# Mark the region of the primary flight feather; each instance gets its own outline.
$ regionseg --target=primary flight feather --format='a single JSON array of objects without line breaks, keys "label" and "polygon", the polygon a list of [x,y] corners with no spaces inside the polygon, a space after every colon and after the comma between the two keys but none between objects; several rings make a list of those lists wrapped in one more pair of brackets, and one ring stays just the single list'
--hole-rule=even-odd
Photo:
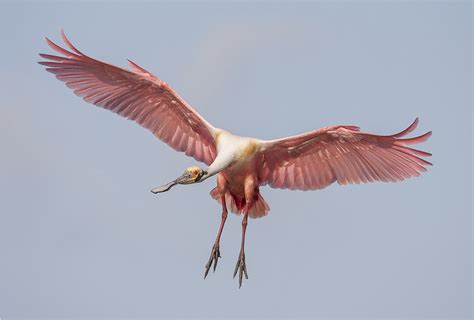
[{"label": "primary flight feather", "polygon": [[201,182],[217,174],[217,185],[211,192],[211,196],[222,204],[221,222],[216,240],[205,268],[205,278],[212,265],[215,271],[219,257],[220,238],[227,216],[227,208],[238,214],[243,214],[241,249],[234,272],[234,278],[239,272],[239,288],[244,275],[248,279],[245,258],[245,236],[248,217],[257,218],[268,214],[269,206],[260,194],[259,187],[267,184],[271,187],[304,190],[322,189],[336,181],[340,184],[363,183],[378,181],[393,182],[420,175],[431,163],[422,158],[432,155],[408,146],[425,141],[430,137],[431,132],[412,138],[404,137],[415,129],[418,123],[418,118],[405,130],[391,135],[377,135],[360,132],[358,126],[346,125],[331,126],[295,136],[268,141],[249,137],[241,137],[213,126],[200,115],[166,83],[130,60],[130,71],[89,57],[77,49],[62,32],[62,37],[69,50],[63,48],[46,38],[48,45],[61,55],[40,54],[46,61],[38,62],[86,101],[114,112],[133,121],[150,130],[154,135],[177,151],[181,151],[208,166],[205,170],[195,166],[186,169],[180,177],[161,187],[153,189],[154,193],[164,192],[176,185]]}]

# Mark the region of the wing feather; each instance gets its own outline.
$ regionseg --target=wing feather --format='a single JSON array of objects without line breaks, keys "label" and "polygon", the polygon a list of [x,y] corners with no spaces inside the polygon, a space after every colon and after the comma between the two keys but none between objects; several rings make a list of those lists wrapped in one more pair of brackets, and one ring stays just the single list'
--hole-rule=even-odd
[{"label": "wing feather", "polygon": [[414,131],[418,124],[418,117],[409,127],[393,135],[377,135],[360,132],[358,127],[345,125],[328,127],[303,134],[286,138],[262,142],[262,159],[259,169],[259,177],[262,184],[268,184],[272,187],[306,190],[323,188],[336,181],[341,185],[377,181],[394,182],[417,176],[426,171],[426,167],[433,164],[422,158],[432,154],[406,146],[413,144],[424,142],[431,136],[431,132],[411,138],[403,138],[408,134]]},{"label": "wing feather", "polygon": [[216,156],[216,147],[214,139],[215,128],[201,116],[164,82],[132,61],[128,60],[131,70],[120,68],[89,57],[77,49],[62,32],[61,35],[64,42],[71,51],[65,49],[46,38],[48,45],[62,56],[47,54],[39,54],[47,61],[40,61],[39,64],[44,65],[47,71],[55,75],[57,79],[64,82],[74,93],[88,102],[111,111],[131,120],[150,130],[153,134],[176,150],[182,151],[198,160],[210,165]]}]

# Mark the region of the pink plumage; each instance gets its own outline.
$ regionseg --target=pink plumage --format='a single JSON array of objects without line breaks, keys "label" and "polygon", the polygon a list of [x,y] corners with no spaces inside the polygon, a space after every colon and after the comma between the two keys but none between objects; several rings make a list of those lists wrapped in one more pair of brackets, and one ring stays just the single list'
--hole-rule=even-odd
[{"label": "pink plumage", "polygon": [[74,47],[62,32],[62,38],[73,52],[62,48],[46,38],[48,45],[64,57],[45,54],[40,54],[40,56],[51,61],[38,62],[47,67],[46,70],[54,74],[79,96],[88,102],[112,111],[120,115],[136,122],[146,128],[177,151],[182,151],[198,160],[207,164],[211,164],[216,154],[214,141],[209,129],[210,125],[175,92],[161,80],[137,65],[130,61],[133,70],[128,70],[105,63],[89,57]]},{"label": "pink plumage", "polygon": [[217,174],[217,185],[211,192],[211,196],[222,204],[222,216],[218,234],[206,266],[205,278],[213,264],[215,270],[220,254],[219,247],[221,234],[227,217],[227,206],[234,213],[243,215],[241,251],[234,272],[234,277],[239,271],[239,287],[242,283],[243,274],[247,277],[244,249],[245,236],[248,217],[257,218],[267,215],[270,208],[260,193],[260,186],[267,185],[274,188],[306,190],[322,189],[337,181],[340,185],[378,181],[393,182],[420,175],[431,163],[422,158],[432,154],[408,146],[426,141],[431,136],[431,132],[411,138],[405,137],[418,126],[418,118],[404,131],[390,135],[377,135],[360,132],[357,126],[346,125],[330,126],[295,136],[268,141],[234,135],[224,130],[213,127],[163,81],[129,59],[130,70],[114,66],[89,57],[77,49],[62,32],[62,38],[70,50],[65,49],[46,39],[49,46],[62,56],[40,54],[46,61],[38,62],[86,101],[114,112],[135,122],[148,129],[156,136],[176,150],[207,164],[207,171],[197,167],[189,167],[181,177],[161,187],[151,190],[155,193],[165,192],[175,185],[201,182]]},{"label": "pink plumage", "polygon": [[432,165],[420,156],[430,156],[430,153],[410,148],[407,145],[423,142],[431,136],[431,131],[417,137],[401,139],[407,134],[414,130],[419,122],[417,118],[413,123],[406,129],[399,133],[386,136],[369,134],[360,132],[358,127],[352,126],[334,126],[324,128],[300,135],[266,142],[266,150],[262,152],[262,160],[258,171],[260,183],[268,183],[271,187],[306,190],[321,189],[336,181],[340,184],[359,183],[364,183],[376,181],[392,182],[401,181],[407,178],[418,175],[426,170],[425,165]]}]

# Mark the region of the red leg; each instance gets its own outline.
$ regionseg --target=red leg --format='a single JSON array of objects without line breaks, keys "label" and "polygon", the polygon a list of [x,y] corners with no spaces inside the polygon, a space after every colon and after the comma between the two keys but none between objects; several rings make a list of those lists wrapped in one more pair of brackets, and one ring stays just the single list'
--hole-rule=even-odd
[{"label": "red leg", "polygon": [[242,233],[241,248],[239,256],[234,272],[234,279],[239,271],[239,288],[241,287],[244,274],[247,280],[248,277],[245,259],[245,250],[244,252],[245,245],[245,241],[246,231],[248,220],[248,216],[253,203],[255,189],[258,184],[256,177],[250,175],[245,178],[244,187],[245,197],[245,201],[244,216],[242,220]]},{"label": "red leg", "polygon": [[222,211],[221,222],[217,236],[217,237],[213,246],[210,257],[205,267],[205,273],[204,278],[206,278],[208,274],[212,264],[214,263],[213,268],[213,272],[215,272],[218,260],[221,256],[220,255],[219,247],[221,235],[223,230],[226,219],[228,214],[225,199],[225,195],[221,196]]},{"label": "red leg", "polygon": [[242,231],[241,248],[238,260],[235,268],[233,277],[237,276],[237,272],[239,272],[239,288],[241,287],[243,278],[243,275],[245,275],[245,278],[248,279],[248,277],[245,260],[245,250],[244,252],[245,244],[245,238],[247,225],[248,221],[249,207],[248,201],[245,208],[244,216],[242,220]]}]

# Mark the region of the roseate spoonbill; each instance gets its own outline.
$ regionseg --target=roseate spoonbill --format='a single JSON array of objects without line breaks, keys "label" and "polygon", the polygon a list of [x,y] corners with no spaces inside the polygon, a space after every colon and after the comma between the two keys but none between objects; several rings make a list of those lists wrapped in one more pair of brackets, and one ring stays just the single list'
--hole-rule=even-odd
[{"label": "roseate spoonbill", "polygon": [[204,181],[217,174],[217,185],[209,194],[222,205],[221,223],[204,272],[204,279],[211,268],[215,271],[220,254],[220,239],[229,209],[237,215],[243,214],[241,247],[233,277],[239,274],[239,288],[242,283],[243,276],[248,279],[244,250],[246,229],[249,217],[258,218],[268,214],[269,206],[260,194],[259,186],[268,185],[274,188],[309,190],[322,189],[337,181],[341,185],[352,183],[364,183],[376,181],[393,182],[420,175],[430,163],[422,158],[432,154],[407,146],[429,139],[431,132],[412,138],[404,138],[418,125],[418,118],[404,131],[390,135],[378,135],[360,132],[358,126],[348,125],[330,126],[302,134],[274,140],[264,140],[248,137],[242,137],[212,126],[187,103],[166,83],[133,62],[129,60],[130,70],[114,66],[89,57],[74,47],[62,31],[62,38],[70,51],[57,45],[46,37],[47,44],[62,56],[40,54],[46,61],[39,62],[84,100],[135,121],[173,148],[207,165],[206,170],[196,166],[187,168],[179,178],[161,187],[153,189],[153,193],[165,192],[177,184],[191,184]]}]

